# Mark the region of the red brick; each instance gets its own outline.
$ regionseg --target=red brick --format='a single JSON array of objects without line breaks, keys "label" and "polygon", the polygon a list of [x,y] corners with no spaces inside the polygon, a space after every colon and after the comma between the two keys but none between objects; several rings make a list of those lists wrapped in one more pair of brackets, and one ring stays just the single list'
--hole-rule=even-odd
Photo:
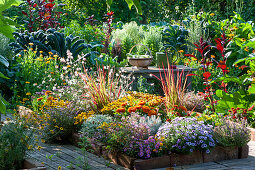
[{"label": "red brick", "polygon": [[170,156],[170,164],[171,166],[186,165],[194,164],[203,163],[203,159],[202,152],[198,151],[195,151],[190,154],[177,154],[171,153]]},{"label": "red brick", "polygon": [[238,158],[241,159],[249,157],[248,156],[249,150],[249,146],[247,145],[245,145],[239,148],[238,149]]},{"label": "red brick", "polygon": [[139,170],[147,170],[155,168],[162,168],[169,167],[170,165],[170,156],[166,155],[166,156],[157,157],[149,159],[143,160],[135,160],[134,163],[134,169]]}]

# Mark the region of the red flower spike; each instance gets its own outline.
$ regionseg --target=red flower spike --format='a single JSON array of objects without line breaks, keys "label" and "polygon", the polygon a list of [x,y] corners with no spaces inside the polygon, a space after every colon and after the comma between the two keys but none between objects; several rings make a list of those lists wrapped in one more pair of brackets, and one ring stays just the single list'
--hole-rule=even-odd
[{"label": "red flower spike", "polygon": [[254,105],[252,105],[249,109],[248,107],[248,111],[252,111],[254,107]]},{"label": "red flower spike", "polygon": [[204,78],[207,79],[211,76],[211,73],[210,72],[206,72],[204,73],[203,74]]},{"label": "red flower spike", "polygon": [[192,74],[187,74],[186,77],[191,76],[199,76],[196,74],[190,73]]},{"label": "red flower spike", "polygon": [[245,68],[249,66],[243,65],[240,67],[239,68],[243,70]]},{"label": "red flower spike", "polygon": [[225,61],[219,61],[218,66],[216,67],[222,68],[220,69],[225,70],[227,66],[226,67]]},{"label": "red flower spike", "polygon": [[22,11],[21,10],[22,14],[23,14],[27,16],[28,14],[26,12]]},{"label": "red flower spike", "polygon": [[184,56],[196,58],[197,59],[195,56],[196,55],[188,54],[184,54]]}]

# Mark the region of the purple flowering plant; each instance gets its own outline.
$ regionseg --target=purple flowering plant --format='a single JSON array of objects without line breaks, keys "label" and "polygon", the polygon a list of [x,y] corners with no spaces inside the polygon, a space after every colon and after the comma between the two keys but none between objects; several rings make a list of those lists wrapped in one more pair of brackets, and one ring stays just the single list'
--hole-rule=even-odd
[{"label": "purple flowering plant", "polygon": [[198,121],[194,118],[177,117],[171,122],[167,122],[160,127],[156,135],[157,139],[158,138],[164,139],[163,145],[164,144],[167,150],[168,151],[178,153],[191,153],[196,150],[205,151],[206,153],[210,153],[210,149],[214,147],[216,144],[216,142],[213,137],[213,127],[210,125],[205,125],[203,121]]},{"label": "purple flowering plant", "polygon": [[150,128],[146,122],[140,120],[142,116],[136,113],[132,113],[129,117],[122,117],[119,121],[112,123],[104,123],[100,126],[98,128],[101,133],[101,138],[95,137],[103,143],[107,144],[107,148],[113,150],[117,150],[128,155],[133,157],[144,158],[149,158],[153,156],[159,156],[162,152],[162,148],[163,142],[159,138],[155,138],[155,136],[150,136]]}]

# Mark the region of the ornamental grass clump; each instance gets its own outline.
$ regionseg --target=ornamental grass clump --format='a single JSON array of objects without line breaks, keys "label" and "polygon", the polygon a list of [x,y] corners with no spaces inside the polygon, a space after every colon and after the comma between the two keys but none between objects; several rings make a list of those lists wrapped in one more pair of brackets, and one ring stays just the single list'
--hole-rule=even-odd
[{"label": "ornamental grass clump", "polygon": [[88,100],[92,110],[96,112],[97,113],[106,105],[114,100],[115,100],[124,95],[128,87],[131,83],[125,81],[124,83],[122,78],[121,80],[121,75],[116,73],[114,69],[108,68],[109,69],[101,68],[99,65],[96,72],[89,72],[89,71],[85,69],[83,74],[80,73],[79,75],[83,81],[84,84],[81,85],[82,90],[83,88],[84,96],[83,94],[84,99]]},{"label": "ornamental grass clump", "polygon": [[202,113],[205,109],[204,97],[199,93],[194,93],[196,92],[193,91],[185,93],[184,99],[183,102],[183,106],[184,106],[190,111],[194,111]]},{"label": "ornamental grass clump", "polygon": [[171,122],[167,122],[161,126],[156,134],[157,138],[164,138],[163,144],[166,145],[167,150],[172,152],[179,153],[191,153],[198,150],[201,151],[205,151],[206,153],[210,153],[210,148],[214,147],[216,144],[215,140],[213,138],[213,129],[211,125],[205,125],[203,121],[198,121],[194,118],[177,117]]},{"label": "ornamental grass clump", "polygon": [[247,144],[250,140],[250,131],[247,127],[247,120],[243,119],[239,122],[238,123],[234,122],[231,121],[226,118],[224,118],[221,123],[221,125],[215,128],[214,131],[214,136],[218,143],[218,145],[226,147],[233,147],[238,146],[236,147],[241,147]]},{"label": "ornamental grass clump", "polygon": [[174,108],[175,105],[183,105],[183,102],[186,88],[187,78],[184,74],[184,71],[177,71],[176,74],[176,76],[174,70],[168,62],[168,67],[165,69],[163,75],[160,71],[160,76],[158,77],[154,75],[154,77],[155,77],[161,82],[163,91],[165,96],[165,105],[167,109],[167,112],[171,112],[171,109]]}]

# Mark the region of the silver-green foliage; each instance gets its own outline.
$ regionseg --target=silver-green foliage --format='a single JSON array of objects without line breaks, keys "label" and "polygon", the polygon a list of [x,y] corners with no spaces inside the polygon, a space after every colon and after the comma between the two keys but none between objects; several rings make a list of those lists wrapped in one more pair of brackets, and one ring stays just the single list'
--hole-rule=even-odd
[{"label": "silver-green foliage", "polygon": [[[162,32],[160,27],[154,27],[152,26],[147,29],[149,30],[143,29],[143,26],[138,26],[136,22],[131,22],[125,24],[122,29],[117,29],[112,33],[112,37],[113,41],[117,40],[121,42],[122,52],[122,58],[126,58],[126,54],[130,52],[130,50],[134,45],[139,44],[143,44],[149,47],[152,52],[152,55],[155,56],[155,53],[161,48],[162,44]],[[142,46],[136,46],[138,47],[131,51],[134,53],[144,51],[145,48]]]},{"label": "silver-green foliage", "polygon": [[87,119],[82,125],[81,133],[85,136],[91,138],[95,135],[96,131],[97,133],[98,131],[97,127],[103,124],[103,122],[108,123],[112,122],[113,120],[114,119],[110,116],[106,115],[93,115]]},{"label": "silver-green foliage", "polygon": [[148,31],[146,32],[144,32],[144,38],[142,44],[143,44],[149,47],[151,51],[153,56],[156,56],[156,52],[160,51],[160,49],[163,45],[162,40],[162,33],[161,28],[157,27],[150,27]]},{"label": "silver-green foliage", "polygon": [[162,121],[161,118],[154,115],[151,116],[143,117],[140,118],[140,123],[142,123],[147,124],[151,131],[150,130],[150,135],[155,135],[158,131],[159,127],[162,125]]}]

